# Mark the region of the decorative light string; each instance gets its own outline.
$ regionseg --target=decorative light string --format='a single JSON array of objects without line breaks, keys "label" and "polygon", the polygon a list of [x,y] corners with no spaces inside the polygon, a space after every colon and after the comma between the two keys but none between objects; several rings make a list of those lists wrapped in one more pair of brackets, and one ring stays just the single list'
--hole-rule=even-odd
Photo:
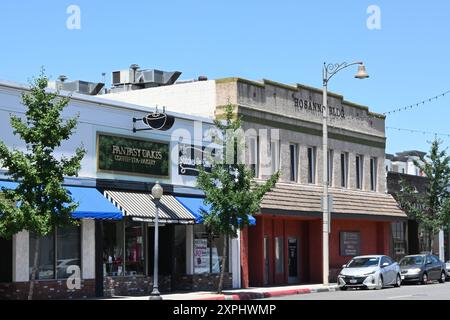
[{"label": "decorative light string", "polygon": [[386,126],[386,129],[394,130],[398,131],[402,131],[412,133],[418,133],[422,134],[427,135],[441,136],[450,137],[450,133],[442,133],[427,131],[418,130],[412,129],[402,128],[392,127]]},{"label": "decorative light string", "polygon": [[410,105],[394,109],[384,113],[382,114],[387,115],[399,112],[406,111],[406,110],[421,106],[443,97],[448,94],[450,93],[450,91],[447,91],[435,96]]}]

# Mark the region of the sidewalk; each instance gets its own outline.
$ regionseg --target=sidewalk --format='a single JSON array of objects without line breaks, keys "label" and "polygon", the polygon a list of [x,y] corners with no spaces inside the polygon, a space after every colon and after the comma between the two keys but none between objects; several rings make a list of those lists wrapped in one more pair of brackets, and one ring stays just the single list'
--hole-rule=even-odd
[{"label": "sidewalk", "polygon": [[[331,292],[339,290],[337,285],[333,284],[329,286],[323,286],[321,283],[316,285],[298,285],[292,286],[270,287],[253,288],[230,290],[224,290],[223,294],[219,294],[212,292],[195,292],[183,293],[165,294],[161,295],[164,300],[250,300],[267,298],[272,297],[314,293],[321,292]],[[107,300],[148,300],[149,296],[130,297],[116,296],[116,297],[104,299]]]}]

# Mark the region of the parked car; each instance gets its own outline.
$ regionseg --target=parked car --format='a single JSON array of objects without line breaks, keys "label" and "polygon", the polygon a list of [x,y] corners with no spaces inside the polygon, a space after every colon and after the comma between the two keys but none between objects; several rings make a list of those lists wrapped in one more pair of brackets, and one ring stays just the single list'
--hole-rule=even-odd
[{"label": "parked car", "polygon": [[407,282],[417,282],[422,284],[426,284],[430,281],[437,280],[443,284],[446,280],[447,275],[446,272],[446,265],[435,256],[430,254],[420,254],[418,255],[412,255],[406,256],[400,260],[400,264],[402,281]]},{"label": "parked car", "polygon": [[401,282],[400,266],[389,257],[382,255],[373,255],[371,256],[358,256],[354,258],[344,266],[338,277],[338,284],[341,290],[345,290],[348,288],[357,288],[380,289],[388,285],[392,285],[400,288]]},{"label": "parked car", "polygon": [[447,279],[448,281],[450,278],[450,261],[447,261],[446,263]]}]

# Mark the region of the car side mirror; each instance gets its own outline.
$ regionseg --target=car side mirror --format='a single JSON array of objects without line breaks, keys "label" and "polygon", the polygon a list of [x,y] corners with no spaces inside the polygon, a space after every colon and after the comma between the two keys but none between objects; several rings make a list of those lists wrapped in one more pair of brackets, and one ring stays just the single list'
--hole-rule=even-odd
[{"label": "car side mirror", "polygon": [[342,268],[346,268],[347,266],[345,263],[343,266],[342,264]]},{"label": "car side mirror", "polygon": [[382,268],[389,266],[389,264],[390,263],[386,262],[382,264]]},{"label": "car side mirror", "polygon": [[430,261],[429,261],[425,264],[430,265],[433,263]]}]

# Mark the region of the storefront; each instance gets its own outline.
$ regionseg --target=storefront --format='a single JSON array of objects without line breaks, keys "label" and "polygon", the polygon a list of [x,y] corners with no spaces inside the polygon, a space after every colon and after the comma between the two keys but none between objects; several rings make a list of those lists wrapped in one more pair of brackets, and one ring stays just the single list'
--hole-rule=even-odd
[{"label": "storefront", "polygon": [[[249,286],[260,286],[307,283],[320,283],[322,279],[322,233],[321,192],[320,188],[279,183],[272,191],[267,194],[262,204],[261,213],[257,215],[257,221],[256,226],[249,227],[245,236],[248,253],[248,264],[242,268],[249,268]],[[399,219],[405,219],[403,212],[399,210],[396,203],[390,196],[382,194],[374,194],[364,195],[359,193],[330,188],[334,198],[330,238],[330,281],[335,281],[342,265],[347,263],[353,256],[371,254],[384,254],[389,255],[390,247],[390,223]]]},{"label": "storefront", "polygon": [[[171,125],[163,130],[149,130],[144,121],[136,124],[133,119],[146,119],[150,108],[124,103],[114,102],[74,93],[67,109],[69,114],[81,114],[76,133],[62,145],[62,151],[68,156],[82,142],[87,151],[77,178],[67,178],[65,183],[80,204],[74,215],[81,222],[77,228],[59,229],[40,241],[40,257],[34,298],[74,298],[100,296],[149,294],[152,288],[155,204],[151,196],[151,188],[158,180],[165,190],[159,208],[160,227],[159,268],[160,273],[159,286],[162,292],[177,290],[212,290],[217,287],[222,258],[223,239],[210,234],[199,218],[199,213],[182,204],[176,197],[180,196],[190,199],[201,199],[202,194],[195,186],[196,154],[192,154],[193,160],[186,152],[186,145],[204,150],[203,135],[213,124],[213,120],[180,114],[171,114]],[[7,257],[0,262],[0,298],[13,299],[26,299],[29,285],[32,249],[35,238],[24,230],[9,240],[0,239],[0,247]],[[0,83],[0,101],[9,101],[10,110],[0,112],[0,125],[9,129],[9,113],[23,114],[24,108],[20,101],[21,93],[29,89],[25,86]],[[228,245],[225,286],[229,288],[239,286],[239,239],[227,239]],[[2,132],[2,140],[12,147],[18,143],[11,130]],[[69,289],[68,284],[72,275],[80,280],[80,288]],[[7,170],[0,170],[0,181],[9,186]]]}]

